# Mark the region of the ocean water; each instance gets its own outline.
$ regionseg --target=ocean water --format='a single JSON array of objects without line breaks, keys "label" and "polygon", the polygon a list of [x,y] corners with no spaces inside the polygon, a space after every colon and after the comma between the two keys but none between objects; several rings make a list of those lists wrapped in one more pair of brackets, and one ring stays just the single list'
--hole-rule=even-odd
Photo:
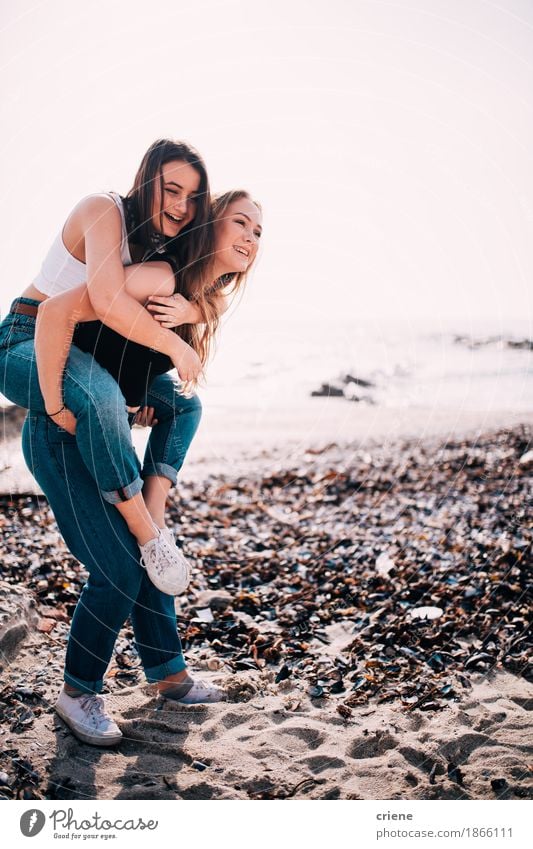
[{"label": "ocean water", "polygon": [[[207,382],[200,390],[201,397],[211,408],[268,410],[281,406],[293,409],[313,402],[311,391],[320,389],[322,383],[344,386],[342,378],[347,374],[372,382],[373,388],[350,387],[364,403],[390,407],[428,407],[440,409],[532,411],[533,407],[533,351],[509,348],[506,340],[532,339],[532,326],[526,321],[502,322],[427,321],[409,322],[337,320],[291,322],[277,319],[239,322],[231,317],[222,328],[215,355],[207,368]],[[492,339],[486,345],[455,341],[459,334],[477,343]],[[348,399],[331,397],[331,405],[354,403]]]},{"label": "ocean water", "polygon": [[[373,387],[368,389],[353,386],[348,389],[361,398],[360,403],[394,407],[460,408],[466,410],[496,410],[533,411],[533,351],[508,347],[507,340],[532,339],[531,324],[526,321],[465,322],[460,320],[426,322],[357,321],[347,319],[338,321],[310,322],[258,321],[244,325],[229,322],[223,328],[216,354],[207,371],[207,385],[202,394],[211,406],[270,407],[274,405],[297,406],[307,401],[312,391],[320,389],[322,382],[343,386],[343,377],[347,374],[372,382]],[[343,398],[332,398],[331,404],[354,403]],[[468,337],[460,343],[456,339],[458,335]]]}]

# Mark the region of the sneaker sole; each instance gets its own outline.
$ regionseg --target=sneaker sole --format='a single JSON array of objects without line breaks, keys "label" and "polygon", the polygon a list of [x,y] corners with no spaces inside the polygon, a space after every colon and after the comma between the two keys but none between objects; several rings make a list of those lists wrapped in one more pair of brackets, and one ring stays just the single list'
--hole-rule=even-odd
[{"label": "sneaker sole", "polygon": [[189,587],[191,579],[190,572],[188,575],[186,584],[182,584],[176,589],[170,585],[164,583],[158,578],[157,574],[153,576],[147,568],[143,565],[147,572],[149,578],[156,588],[160,590],[162,593],[174,596],[183,594]]},{"label": "sneaker sole", "polygon": [[162,698],[167,701],[171,701],[177,704],[180,704],[184,706],[202,706],[200,705],[208,706],[214,704],[222,704],[228,701],[227,698],[221,699],[220,698],[209,700],[189,701],[181,699],[173,699],[162,694],[161,693]]},{"label": "sneaker sole", "polygon": [[158,694],[161,699],[188,706],[218,704],[223,703],[228,701],[227,693],[222,694],[218,697],[210,699],[197,699],[187,700],[187,695],[179,699],[174,698],[165,694],[164,691]]},{"label": "sneaker sole", "polygon": [[72,721],[60,708],[56,706],[55,709],[56,712],[74,735],[83,742],[91,745],[102,746],[112,746],[117,744],[121,741],[123,736],[121,732],[118,734],[110,735],[103,737],[91,735],[91,734],[77,727]]}]

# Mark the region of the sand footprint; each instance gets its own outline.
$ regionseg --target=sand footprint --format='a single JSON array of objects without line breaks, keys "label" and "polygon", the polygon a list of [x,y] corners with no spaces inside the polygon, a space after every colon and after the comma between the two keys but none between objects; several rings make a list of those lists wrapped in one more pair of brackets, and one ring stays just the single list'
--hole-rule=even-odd
[{"label": "sand footprint", "polygon": [[287,726],[276,731],[276,735],[280,740],[284,740],[290,744],[291,748],[303,750],[308,749],[312,750],[316,749],[323,744],[326,738],[324,734],[316,729],[311,727],[301,726]]},{"label": "sand footprint", "polygon": [[324,755],[317,755],[302,759],[298,763],[308,766],[315,775],[330,769],[337,769],[346,766],[346,762],[343,760],[325,753]]},{"label": "sand footprint", "polygon": [[345,754],[354,759],[361,759],[378,757],[383,754],[388,750],[398,747],[398,740],[388,732],[379,732],[354,739],[347,749]]},{"label": "sand footprint", "polygon": [[493,746],[497,743],[485,734],[480,734],[472,733],[470,734],[465,734],[455,739],[447,741],[439,747],[439,753],[449,761],[460,762],[464,762],[476,749],[486,746]]},{"label": "sand footprint", "polygon": [[220,721],[226,729],[231,729],[248,722],[254,714],[250,714],[249,712],[236,713],[238,712],[228,712],[221,717]]},{"label": "sand footprint", "polygon": [[265,750],[270,752],[278,758],[284,759],[296,754],[304,754],[320,747],[326,739],[326,735],[314,728],[297,726],[279,728],[272,731],[269,725],[264,734],[260,732],[252,735],[244,735],[237,739],[241,742],[247,742],[253,739],[257,741],[251,754],[258,759],[263,759]]},{"label": "sand footprint", "polygon": [[399,748],[399,752],[408,763],[420,770],[429,774],[431,771],[435,762],[435,758],[434,754],[406,746]]}]

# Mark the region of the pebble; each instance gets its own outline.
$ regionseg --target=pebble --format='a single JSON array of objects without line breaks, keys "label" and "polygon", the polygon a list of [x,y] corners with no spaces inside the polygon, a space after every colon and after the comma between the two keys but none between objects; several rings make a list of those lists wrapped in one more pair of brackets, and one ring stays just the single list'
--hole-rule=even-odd
[{"label": "pebble", "polygon": [[375,565],[376,570],[379,575],[383,576],[387,576],[389,572],[395,568],[395,564],[393,559],[384,551],[377,559]]},{"label": "pebble", "polygon": [[442,608],[438,607],[425,606],[421,607],[415,608],[409,611],[409,616],[413,619],[422,619],[431,620],[436,619],[442,616],[444,612]]}]

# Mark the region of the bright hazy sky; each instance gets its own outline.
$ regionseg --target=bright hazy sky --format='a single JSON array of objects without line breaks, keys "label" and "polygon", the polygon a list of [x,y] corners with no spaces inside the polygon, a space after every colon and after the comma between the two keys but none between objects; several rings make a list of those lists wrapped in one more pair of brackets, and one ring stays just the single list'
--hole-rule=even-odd
[{"label": "bright hazy sky", "polygon": [[240,309],[245,317],[369,317],[400,318],[435,317],[490,318],[533,317],[533,236],[533,4],[528,0],[271,0],[259,3],[251,0],[90,0],[2,3],[0,43],[3,133],[1,138],[2,248],[2,312],[37,272],[42,258],[71,207],[86,193],[112,189],[126,193],[146,147],[159,136],[189,139],[205,156],[214,190],[245,186],[262,203],[265,211],[262,256]]}]

